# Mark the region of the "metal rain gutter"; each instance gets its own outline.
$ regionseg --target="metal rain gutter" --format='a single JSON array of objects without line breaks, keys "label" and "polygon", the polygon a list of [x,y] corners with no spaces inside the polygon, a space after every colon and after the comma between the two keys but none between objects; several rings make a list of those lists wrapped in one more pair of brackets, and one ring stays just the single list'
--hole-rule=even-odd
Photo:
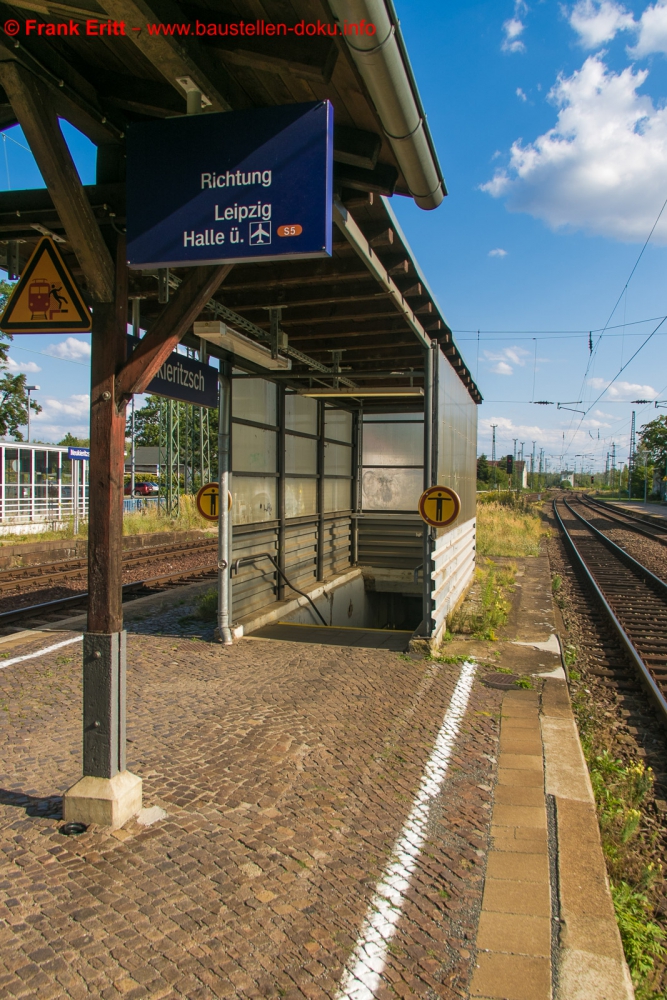
[{"label": "metal rain gutter", "polygon": [[[384,0],[329,0],[329,4],[357,68],[365,83],[412,197],[420,208],[430,210],[440,206],[447,191],[400,30],[393,4]],[[345,23],[359,25],[362,21],[375,27],[375,33],[345,33]]]}]

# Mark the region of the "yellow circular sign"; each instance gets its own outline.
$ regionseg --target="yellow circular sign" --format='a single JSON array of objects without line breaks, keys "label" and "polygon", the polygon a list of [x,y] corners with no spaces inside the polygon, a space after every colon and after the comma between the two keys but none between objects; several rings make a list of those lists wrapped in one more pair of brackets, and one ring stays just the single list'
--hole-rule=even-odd
[{"label": "yellow circular sign", "polygon": [[[219,484],[214,482],[205,485],[200,488],[196,496],[196,504],[199,514],[206,519],[212,521],[217,521],[219,516]],[[228,492],[228,510],[231,510],[232,504],[232,497],[231,492]]]},{"label": "yellow circular sign", "polygon": [[443,527],[452,523],[459,516],[461,504],[459,496],[452,488],[437,485],[427,489],[420,497],[418,508],[420,516],[428,524],[434,527]]}]

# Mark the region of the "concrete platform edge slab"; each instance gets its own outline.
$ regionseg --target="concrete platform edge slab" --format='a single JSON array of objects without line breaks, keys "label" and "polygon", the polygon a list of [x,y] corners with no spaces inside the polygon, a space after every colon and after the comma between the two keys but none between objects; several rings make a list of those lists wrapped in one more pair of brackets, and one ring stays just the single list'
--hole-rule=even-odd
[{"label": "concrete platform edge slab", "polygon": [[115,830],[121,827],[140,812],[142,807],[142,779],[126,770],[110,778],[84,776],[66,791],[63,797],[63,817],[66,822],[80,822],[88,825],[92,823]]},{"label": "concrete platform edge slab", "polygon": [[615,917],[600,837],[592,790],[565,681],[548,678],[543,689],[541,720],[545,766],[545,794],[554,796],[556,807],[558,880],[561,928],[557,975],[557,1000],[633,1000],[634,992]]}]

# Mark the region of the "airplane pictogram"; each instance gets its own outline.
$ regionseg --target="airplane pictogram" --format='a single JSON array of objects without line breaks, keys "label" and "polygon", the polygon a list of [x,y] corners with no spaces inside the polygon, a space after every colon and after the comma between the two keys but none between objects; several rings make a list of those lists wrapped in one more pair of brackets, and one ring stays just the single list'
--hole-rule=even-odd
[{"label": "airplane pictogram", "polygon": [[271,243],[271,223],[263,221],[249,222],[249,245],[266,245]]}]

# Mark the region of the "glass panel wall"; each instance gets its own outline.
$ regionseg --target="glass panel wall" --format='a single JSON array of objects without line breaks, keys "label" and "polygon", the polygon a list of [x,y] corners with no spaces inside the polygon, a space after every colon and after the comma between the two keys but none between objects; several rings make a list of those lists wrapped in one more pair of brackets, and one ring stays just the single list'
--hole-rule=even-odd
[{"label": "glass panel wall", "polygon": [[[21,523],[45,520],[61,521],[72,516],[72,493],[71,486],[72,464],[63,448],[52,446],[5,443],[0,442],[0,522],[14,522]],[[88,463],[82,460],[79,464],[80,501],[79,512],[82,518],[87,517],[88,483]]]},{"label": "glass panel wall", "polygon": [[260,378],[244,379],[233,379],[232,400],[232,432],[231,451],[232,473],[232,524],[250,524],[274,520],[278,517],[277,502],[277,441],[277,388],[275,384]]},{"label": "glass panel wall", "polygon": [[362,474],[362,506],[364,510],[417,512],[418,501],[423,489],[423,461],[424,433],[423,414],[390,413],[365,416],[363,425]]},{"label": "glass panel wall", "polygon": [[324,511],[329,512],[341,510],[350,510],[352,506],[352,448],[353,416],[351,412],[339,409],[326,404],[324,416],[325,432],[324,455]]}]

